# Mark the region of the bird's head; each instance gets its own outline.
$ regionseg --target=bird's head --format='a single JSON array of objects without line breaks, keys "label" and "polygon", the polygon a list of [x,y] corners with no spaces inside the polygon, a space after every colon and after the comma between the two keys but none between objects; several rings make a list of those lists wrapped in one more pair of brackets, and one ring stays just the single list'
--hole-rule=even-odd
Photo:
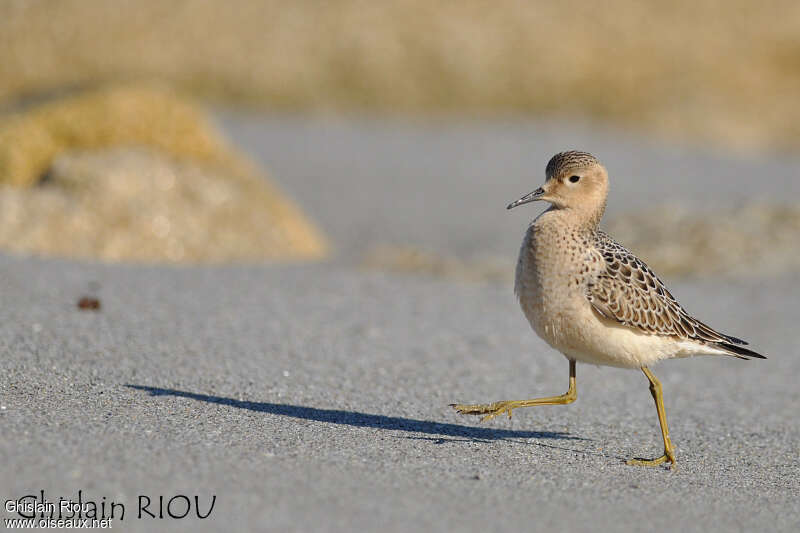
[{"label": "bird's head", "polygon": [[543,186],[508,205],[508,210],[530,202],[542,200],[550,203],[557,209],[569,209],[597,223],[604,213],[608,191],[608,178],[607,171],[597,159],[589,153],[577,151],[565,151],[557,154],[551,158],[546,168],[546,180]]}]

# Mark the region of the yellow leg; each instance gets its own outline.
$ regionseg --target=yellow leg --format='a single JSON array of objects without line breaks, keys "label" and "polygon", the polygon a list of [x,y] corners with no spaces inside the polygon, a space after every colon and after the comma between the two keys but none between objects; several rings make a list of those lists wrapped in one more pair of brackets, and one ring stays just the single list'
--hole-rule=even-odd
[{"label": "yellow leg", "polygon": [[461,414],[480,415],[484,415],[481,421],[485,421],[502,414],[507,413],[508,417],[512,418],[512,410],[516,408],[544,405],[562,405],[571,403],[575,401],[577,397],[576,380],[576,362],[570,359],[569,364],[569,389],[565,394],[558,396],[518,401],[501,401],[489,404],[477,404],[473,405],[455,404],[450,405]]},{"label": "yellow leg", "polygon": [[631,459],[626,463],[630,465],[649,466],[656,466],[669,461],[674,469],[676,464],[674,452],[674,448],[670,440],[662,394],[662,387],[660,383],[650,370],[646,366],[641,369],[650,381],[650,390],[656,405],[660,425],[664,443],[664,456],[649,460],[641,459]]}]

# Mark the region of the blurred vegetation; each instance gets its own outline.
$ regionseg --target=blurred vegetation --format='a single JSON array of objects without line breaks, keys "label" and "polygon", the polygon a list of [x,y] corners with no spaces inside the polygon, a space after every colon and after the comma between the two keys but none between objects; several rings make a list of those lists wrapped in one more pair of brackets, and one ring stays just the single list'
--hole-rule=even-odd
[{"label": "blurred vegetation", "polygon": [[[765,277],[800,271],[800,256],[798,249],[800,230],[800,205],[752,203],[725,210],[706,212],[691,211],[680,205],[661,205],[642,211],[619,214],[600,225],[622,244],[632,250],[664,279],[687,277]],[[409,274],[418,274],[465,281],[513,282],[514,266],[511,258],[489,257],[465,259],[413,246],[379,246],[367,252],[360,263],[363,268]]]},{"label": "blurred vegetation", "polygon": [[368,250],[361,259],[360,267],[366,270],[376,270],[404,274],[423,275],[433,277],[450,279],[468,282],[513,282],[514,265],[507,258],[493,257],[472,258],[467,260],[435,251],[427,250],[412,245],[400,246],[381,245]]},{"label": "blurred vegetation", "polygon": [[[220,137],[203,113],[178,93],[229,103],[305,111],[351,110],[414,115],[448,113],[597,119],[659,134],[743,148],[776,150],[800,147],[800,2],[781,0],[767,2],[687,0],[521,2],[516,0],[466,0],[459,2],[338,0],[329,2],[254,0],[207,1],[5,0],[0,3],[0,246],[18,251],[130,260],[207,261],[322,257],[328,249],[322,236],[292,203]],[[797,269],[798,209],[757,206],[703,217],[664,206],[656,215],[630,213],[610,223],[614,233],[666,275],[732,273],[741,265],[770,272]],[[506,265],[492,259],[469,263],[412,248],[376,248],[364,258],[364,266],[469,279],[504,279]],[[752,235],[742,240],[742,227]]]},{"label": "blurred vegetation", "polygon": [[21,186],[34,185],[44,175],[57,155],[66,150],[110,147],[117,145],[145,145],[160,149],[167,153],[217,164],[235,165],[236,158],[219,137],[202,112],[169,90],[151,86],[119,86],[83,92],[42,103],[20,112],[8,114],[0,124],[0,181]]},{"label": "blurred vegetation", "polygon": [[259,0],[202,1],[6,0],[0,4],[0,102],[15,101],[70,86],[131,79],[158,79],[203,96],[272,107],[296,109],[367,109],[393,113],[470,112],[594,117],[666,135],[686,136],[739,147],[781,149],[800,146],[800,2],[781,0],[767,2],[692,0],[522,2],[514,0],[465,0],[461,2],[337,0],[332,2]]},{"label": "blurred vegetation", "polygon": [[108,87],[59,98],[13,113],[0,122],[0,247],[17,252],[101,259],[110,261],[205,262],[318,259],[326,254],[325,240],[298,208],[244,157],[222,140],[203,112],[171,91],[148,85]]},{"label": "blurred vegetation", "polygon": [[611,218],[606,225],[611,235],[642,258],[659,274],[666,277],[699,276],[771,276],[782,273],[800,271],[800,254],[797,249],[800,242],[800,204],[777,204],[754,202],[717,211],[696,212],[681,205],[659,205],[645,211],[621,214]]}]

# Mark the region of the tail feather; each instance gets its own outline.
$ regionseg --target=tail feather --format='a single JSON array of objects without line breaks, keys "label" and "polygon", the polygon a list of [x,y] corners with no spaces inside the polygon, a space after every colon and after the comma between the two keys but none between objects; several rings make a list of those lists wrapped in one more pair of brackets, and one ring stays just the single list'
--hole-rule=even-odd
[{"label": "tail feather", "polygon": [[[737,344],[722,342],[713,344],[716,346],[730,353],[730,354],[743,359],[755,358],[762,359],[767,359],[767,357],[756,352],[743,347]],[[742,341],[742,343],[747,344],[746,342]]]},{"label": "tail feather", "polygon": [[747,345],[750,344],[746,341],[730,335],[724,334],[720,334],[733,344],[740,345]]}]

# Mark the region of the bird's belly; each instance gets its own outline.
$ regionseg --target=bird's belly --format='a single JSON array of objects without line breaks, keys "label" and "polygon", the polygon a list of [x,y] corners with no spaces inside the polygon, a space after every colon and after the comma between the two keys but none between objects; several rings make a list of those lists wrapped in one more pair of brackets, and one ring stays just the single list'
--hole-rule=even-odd
[{"label": "bird's belly", "polygon": [[581,332],[582,326],[579,318],[582,312],[574,305],[569,305],[565,294],[549,295],[540,287],[520,293],[519,298],[521,307],[533,330],[552,347],[566,354],[568,351],[572,351],[581,344]]},{"label": "bird's belly", "polygon": [[552,347],[565,355],[569,359],[597,365],[632,368],[651,365],[662,359],[683,355],[675,354],[675,343],[661,336],[642,333],[601,316],[591,306],[582,294],[564,294],[548,296],[539,289],[520,294],[520,305],[535,332]]}]

